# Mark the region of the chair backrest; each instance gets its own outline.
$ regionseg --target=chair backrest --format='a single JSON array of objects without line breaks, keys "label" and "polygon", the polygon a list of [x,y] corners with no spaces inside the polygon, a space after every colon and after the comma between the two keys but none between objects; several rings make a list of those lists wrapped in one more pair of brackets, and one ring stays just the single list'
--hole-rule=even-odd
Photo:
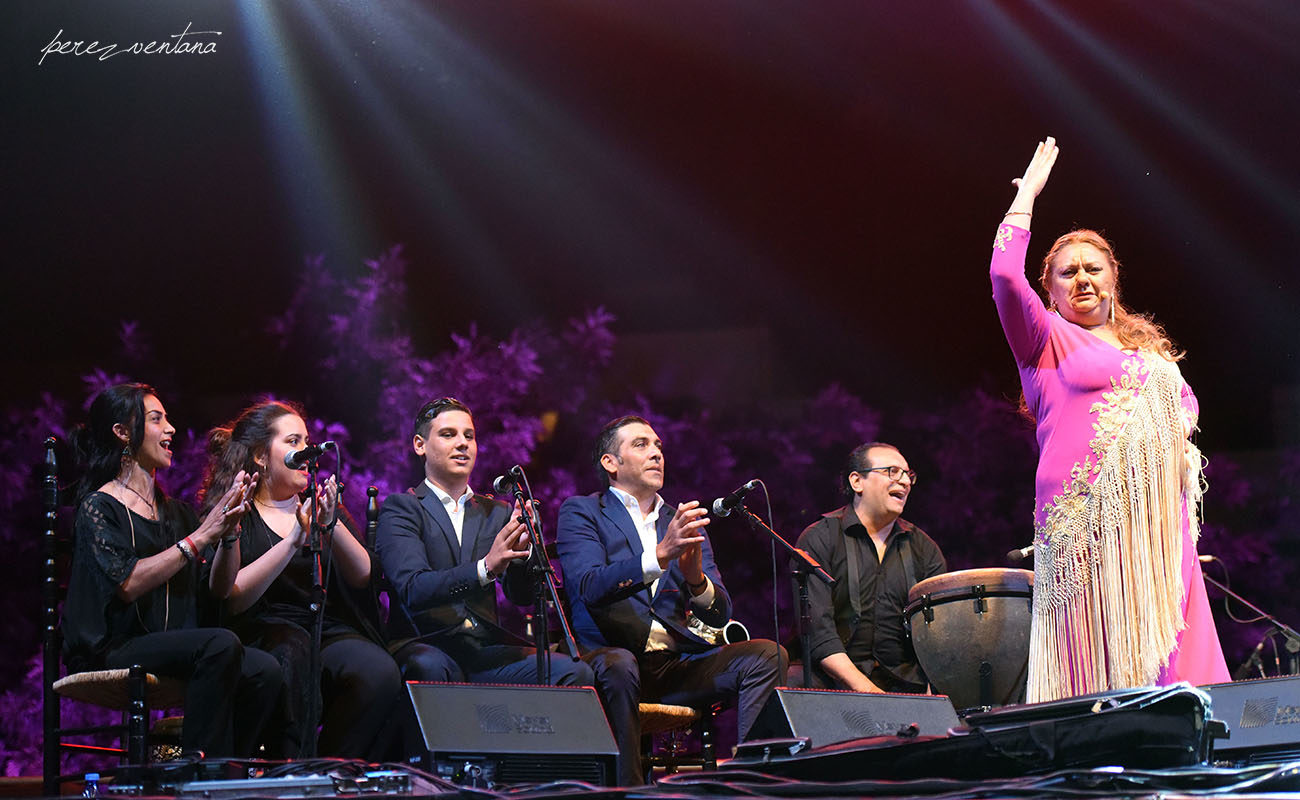
[{"label": "chair backrest", "polygon": [[[57,796],[60,790],[61,753],[66,749],[96,753],[117,752],[123,763],[145,763],[148,752],[149,685],[159,681],[137,665],[128,669],[96,671],[60,678],[63,640],[60,619],[60,607],[66,593],[65,575],[62,566],[72,550],[73,536],[68,519],[61,518],[60,493],[58,479],[57,438],[50,437],[45,440],[44,471],[42,489],[44,512],[42,590],[44,604],[42,642],[43,793],[47,796]],[[115,723],[84,722],[77,727],[64,728],[60,700],[65,696],[90,704],[82,709],[97,707],[119,710],[122,721]],[[115,735],[121,744],[118,748],[64,742],[64,736],[107,735]],[[173,680],[158,693],[165,707],[183,702],[183,690]]]},{"label": "chair backrest", "polygon": [[[59,553],[57,531],[59,500],[57,447],[57,439],[52,436],[45,440],[44,474],[42,485],[42,497],[45,514],[43,538],[43,599],[44,603],[42,644],[43,664],[42,696],[44,741],[43,745],[44,777],[44,792],[46,796],[58,794],[57,776],[60,750],[59,737],[49,735],[61,726],[59,697],[54,693],[53,685],[59,676],[62,639],[59,624],[59,604],[62,593],[59,582],[58,565]],[[50,774],[52,764],[56,774]]]}]

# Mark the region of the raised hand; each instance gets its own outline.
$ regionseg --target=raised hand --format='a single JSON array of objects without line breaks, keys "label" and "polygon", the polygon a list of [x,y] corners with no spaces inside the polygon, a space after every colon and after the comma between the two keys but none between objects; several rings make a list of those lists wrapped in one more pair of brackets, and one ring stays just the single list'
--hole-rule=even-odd
[{"label": "raised hand", "polygon": [[1054,137],[1048,136],[1044,141],[1040,141],[1022,177],[1013,179],[1012,183],[1018,188],[1018,199],[1023,195],[1027,194],[1029,199],[1035,198],[1043,189],[1049,177],[1053,166],[1059,153]]}]

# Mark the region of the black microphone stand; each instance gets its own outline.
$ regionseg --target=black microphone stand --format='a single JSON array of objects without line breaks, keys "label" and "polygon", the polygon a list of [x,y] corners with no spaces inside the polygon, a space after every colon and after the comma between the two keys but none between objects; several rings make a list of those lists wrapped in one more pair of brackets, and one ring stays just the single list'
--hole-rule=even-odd
[{"label": "black microphone stand", "polygon": [[524,524],[532,547],[529,562],[530,572],[534,579],[535,608],[532,629],[537,662],[538,683],[548,686],[551,682],[547,604],[548,597],[553,606],[569,651],[574,662],[581,659],[574,636],[559,597],[553,568],[546,553],[545,543],[542,538],[541,521],[536,515],[536,508],[526,476],[520,468],[516,468],[519,474],[513,485],[513,495],[522,512],[521,520]]},{"label": "black microphone stand", "polygon": [[1287,639],[1285,648],[1289,654],[1289,675],[1300,675],[1300,632],[1280,621],[1277,617],[1264,611],[1216,579],[1203,573],[1204,580],[1243,605],[1268,622]]},{"label": "black microphone stand", "polygon": [[813,666],[810,659],[812,623],[808,583],[809,574],[815,576],[829,588],[833,588],[837,582],[824,569],[819,562],[803,550],[793,545],[785,539],[744,506],[740,506],[738,510],[742,512],[745,520],[752,529],[765,532],[788,552],[794,561],[793,567],[798,587],[798,595],[800,618],[800,639],[804,665],[803,674],[803,689],[811,688],[812,670]]},{"label": "black microphone stand", "polygon": [[[320,522],[317,494],[319,464],[318,455],[309,459],[309,476],[308,497],[310,501],[310,518],[307,548],[312,557],[312,583],[309,608],[314,614],[310,652],[308,686],[310,690],[306,724],[307,740],[303,744],[303,757],[316,757],[317,732],[322,714],[322,702],[320,694],[322,636],[326,597],[323,549],[322,545],[323,527]],[[328,527],[332,529],[337,522],[343,487],[342,482],[337,482],[338,492],[335,499],[332,521]],[[336,457],[341,468],[341,459],[336,448]]]}]

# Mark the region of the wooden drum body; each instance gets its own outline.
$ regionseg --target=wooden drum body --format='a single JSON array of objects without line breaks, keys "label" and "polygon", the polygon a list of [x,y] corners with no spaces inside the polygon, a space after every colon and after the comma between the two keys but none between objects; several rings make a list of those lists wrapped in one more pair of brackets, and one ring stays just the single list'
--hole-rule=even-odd
[{"label": "wooden drum body", "polygon": [[950,572],[923,580],[911,588],[905,612],[918,662],[936,691],[948,695],[957,710],[1022,703],[1025,695],[1030,633],[1033,573],[1025,569],[987,568]]}]

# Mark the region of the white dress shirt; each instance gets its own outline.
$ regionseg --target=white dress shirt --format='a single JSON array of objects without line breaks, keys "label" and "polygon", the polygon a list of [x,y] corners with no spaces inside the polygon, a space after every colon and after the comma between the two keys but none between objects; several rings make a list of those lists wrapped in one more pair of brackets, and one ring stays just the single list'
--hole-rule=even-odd
[{"label": "white dress shirt", "polygon": [[[656,524],[664,505],[663,498],[656,493],[654,505],[648,514],[642,514],[638,500],[626,492],[611,485],[610,490],[619,500],[629,515],[638,534],[643,548],[642,565],[644,583],[649,585],[652,598],[657,589],[658,582],[664,571],[658,561],[656,554],[658,539]],[[676,643],[672,636],[657,619],[652,619],[645,651],[676,650]],[[701,608],[708,608],[713,602],[715,590],[711,580],[705,575],[706,587],[700,595],[691,596],[690,601]],[[685,591],[690,592],[689,587],[684,587]]]},{"label": "white dress shirt", "polygon": [[[473,496],[472,488],[467,486],[464,493],[458,498],[452,498],[449,494],[426,478],[425,483],[438,497],[452,522],[458,545],[463,545],[463,529],[466,507]],[[477,572],[480,585],[485,586],[492,582],[487,573],[486,558],[477,561]]]}]

